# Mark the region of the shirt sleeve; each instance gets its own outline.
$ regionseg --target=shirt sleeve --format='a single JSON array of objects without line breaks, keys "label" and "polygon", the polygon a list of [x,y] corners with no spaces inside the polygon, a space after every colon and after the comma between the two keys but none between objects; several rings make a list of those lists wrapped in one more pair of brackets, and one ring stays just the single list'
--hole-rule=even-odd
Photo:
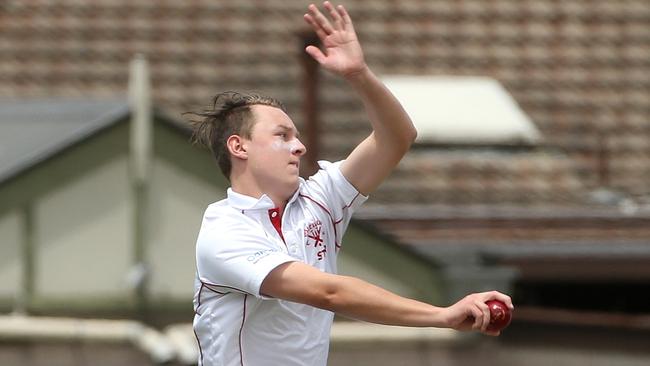
[{"label": "shirt sleeve", "polygon": [[261,231],[247,225],[245,221],[239,220],[226,219],[220,220],[220,224],[202,228],[197,241],[197,270],[200,280],[206,285],[218,288],[223,291],[234,291],[246,293],[262,298],[260,291],[262,282],[271,271],[281,264],[296,260],[283,252]]},{"label": "shirt sleeve", "polygon": [[318,161],[320,167],[319,171],[307,180],[305,186],[305,193],[328,208],[337,227],[337,240],[340,242],[345,231],[354,212],[366,201],[368,197],[361,194],[345,177],[340,170],[340,166],[343,161],[333,163],[326,161]]}]

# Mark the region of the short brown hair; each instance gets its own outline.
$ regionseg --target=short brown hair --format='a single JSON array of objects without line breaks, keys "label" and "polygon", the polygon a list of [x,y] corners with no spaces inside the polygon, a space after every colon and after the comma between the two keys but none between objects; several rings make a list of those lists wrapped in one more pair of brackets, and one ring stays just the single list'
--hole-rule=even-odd
[{"label": "short brown hair", "polygon": [[235,135],[250,139],[253,127],[255,123],[250,106],[255,105],[265,105],[278,108],[286,113],[286,109],[280,101],[268,96],[252,93],[243,93],[232,91],[219,93],[213,98],[212,107],[202,112],[187,112],[199,118],[189,121],[193,129],[192,139],[194,143],[199,143],[210,148],[212,154],[225,177],[229,180],[232,166],[228,149],[226,143],[230,136]]}]

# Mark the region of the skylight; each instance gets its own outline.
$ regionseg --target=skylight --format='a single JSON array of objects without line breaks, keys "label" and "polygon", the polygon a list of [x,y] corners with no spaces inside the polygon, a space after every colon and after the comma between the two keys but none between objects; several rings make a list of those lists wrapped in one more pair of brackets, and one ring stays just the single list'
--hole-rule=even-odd
[{"label": "skylight", "polygon": [[496,79],[485,77],[445,76],[412,76],[394,75],[382,77],[382,80],[401,102],[411,117],[418,131],[417,143],[432,144],[464,144],[497,145],[536,144],[541,140],[541,134],[528,116],[523,112],[514,99]]}]

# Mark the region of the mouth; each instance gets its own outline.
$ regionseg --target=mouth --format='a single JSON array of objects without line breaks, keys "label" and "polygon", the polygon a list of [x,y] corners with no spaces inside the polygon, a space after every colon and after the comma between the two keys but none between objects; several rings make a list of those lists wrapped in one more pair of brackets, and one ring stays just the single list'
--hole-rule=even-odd
[{"label": "mouth", "polygon": [[298,169],[299,169],[299,162],[290,162],[289,165],[294,166]]}]

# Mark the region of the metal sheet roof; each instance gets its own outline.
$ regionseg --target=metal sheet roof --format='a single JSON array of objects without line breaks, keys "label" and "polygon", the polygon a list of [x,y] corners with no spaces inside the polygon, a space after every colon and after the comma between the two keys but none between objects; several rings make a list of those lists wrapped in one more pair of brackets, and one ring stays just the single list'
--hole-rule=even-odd
[{"label": "metal sheet roof", "polygon": [[128,103],[124,100],[117,100],[49,99],[23,100],[0,100],[0,183],[59,151],[113,124],[126,117],[129,113]]}]

